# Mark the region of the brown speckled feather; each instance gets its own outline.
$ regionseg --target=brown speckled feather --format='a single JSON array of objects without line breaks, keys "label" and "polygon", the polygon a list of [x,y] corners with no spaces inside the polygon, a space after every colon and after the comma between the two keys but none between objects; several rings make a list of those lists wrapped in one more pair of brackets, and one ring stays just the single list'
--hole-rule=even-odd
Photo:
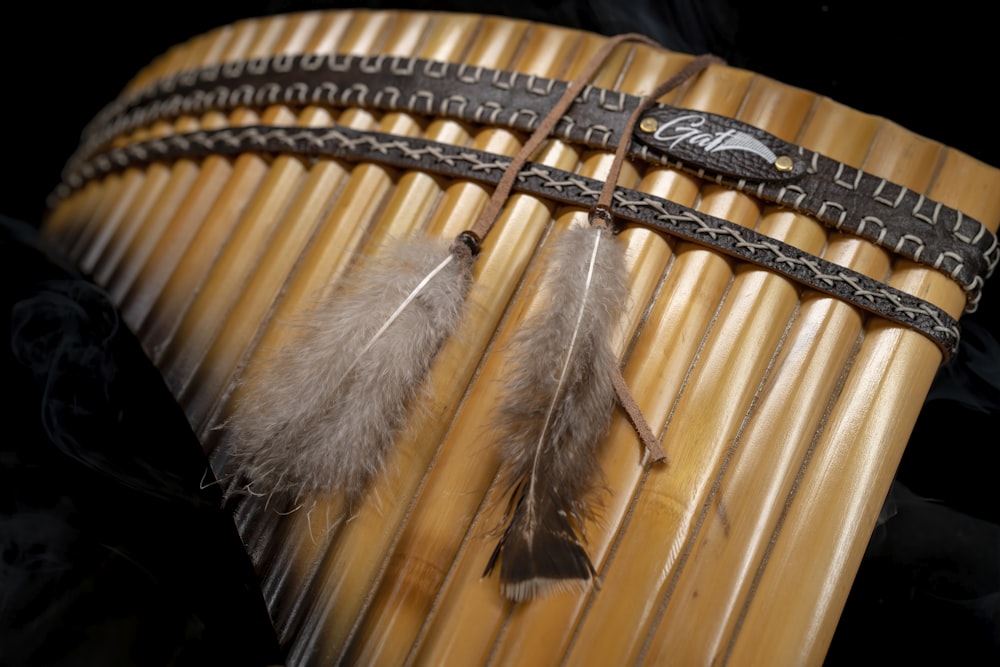
[{"label": "brown speckled feather", "polygon": [[504,477],[511,494],[507,525],[483,575],[489,575],[500,560],[501,593],[512,600],[525,600],[547,590],[586,582],[595,571],[580,541],[580,524],[591,515],[599,479],[595,451],[607,432],[615,400],[612,372],[618,362],[609,345],[628,291],[623,251],[606,229],[595,227],[573,227],[556,240],[544,280],[545,306],[527,320],[515,334],[511,342],[512,369],[505,379],[504,395],[495,415],[495,429],[504,465]]}]

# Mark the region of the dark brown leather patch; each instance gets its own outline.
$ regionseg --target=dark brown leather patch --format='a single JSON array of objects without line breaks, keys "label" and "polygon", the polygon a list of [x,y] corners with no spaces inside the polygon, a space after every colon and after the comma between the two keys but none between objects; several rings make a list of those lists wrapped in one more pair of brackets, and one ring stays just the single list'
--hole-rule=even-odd
[{"label": "dark brown leather patch", "polygon": [[793,182],[806,172],[806,163],[798,155],[797,148],[762,130],[734,119],[706,112],[675,108],[655,108],[645,113],[638,124],[633,138],[685,164],[730,177],[760,182]]}]

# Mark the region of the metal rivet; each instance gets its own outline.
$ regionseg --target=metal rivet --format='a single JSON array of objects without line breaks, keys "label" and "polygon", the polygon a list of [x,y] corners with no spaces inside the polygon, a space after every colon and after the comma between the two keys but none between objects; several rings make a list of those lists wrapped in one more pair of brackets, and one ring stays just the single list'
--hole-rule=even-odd
[{"label": "metal rivet", "polygon": [[794,167],[794,163],[792,159],[788,156],[780,156],[774,161],[774,166],[778,171],[783,172],[788,172],[792,171]]},{"label": "metal rivet", "polygon": [[651,117],[646,117],[641,120],[639,126],[640,130],[644,132],[651,133],[656,131],[658,127],[658,123],[656,119]]}]

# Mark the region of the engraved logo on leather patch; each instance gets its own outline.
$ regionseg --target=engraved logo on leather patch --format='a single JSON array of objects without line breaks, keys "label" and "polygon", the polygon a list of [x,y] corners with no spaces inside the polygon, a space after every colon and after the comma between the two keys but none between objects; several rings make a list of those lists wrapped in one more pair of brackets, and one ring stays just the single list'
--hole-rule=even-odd
[{"label": "engraved logo on leather patch", "polygon": [[677,109],[655,109],[644,114],[635,133],[636,139],[682,162],[687,167],[699,167],[711,172],[747,180],[768,182],[793,180],[805,173],[805,164],[801,158],[797,159],[795,147],[762,130],[733,119],[705,112]]}]

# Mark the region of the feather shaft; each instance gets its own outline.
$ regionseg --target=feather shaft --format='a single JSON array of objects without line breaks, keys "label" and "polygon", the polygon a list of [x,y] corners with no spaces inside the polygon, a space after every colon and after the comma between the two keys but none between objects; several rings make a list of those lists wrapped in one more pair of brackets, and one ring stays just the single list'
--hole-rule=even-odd
[{"label": "feather shaft", "polygon": [[362,355],[369,351],[387,329],[395,322],[398,317],[419,295],[431,280],[439,273],[455,258],[450,253],[446,258],[439,263],[428,275],[424,277],[390,316],[388,319],[379,329],[361,352]]},{"label": "feather shaft", "polygon": [[545,441],[551,426],[553,416],[559,404],[569,373],[569,367],[573,359],[582,324],[587,311],[585,304],[592,285],[597,253],[600,247],[602,234],[594,234],[594,243],[587,269],[586,277],[583,287],[584,298],[575,321],[570,341],[565,354],[562,367],[558,375],[558,381],[547,411],[538,439],[535,444],[532,471],[529,477],[529,487],[526,495],[529,500],[527,510],[531,515],[528,520],[534,520],[536,491],[534,486],[537,482]]}]

